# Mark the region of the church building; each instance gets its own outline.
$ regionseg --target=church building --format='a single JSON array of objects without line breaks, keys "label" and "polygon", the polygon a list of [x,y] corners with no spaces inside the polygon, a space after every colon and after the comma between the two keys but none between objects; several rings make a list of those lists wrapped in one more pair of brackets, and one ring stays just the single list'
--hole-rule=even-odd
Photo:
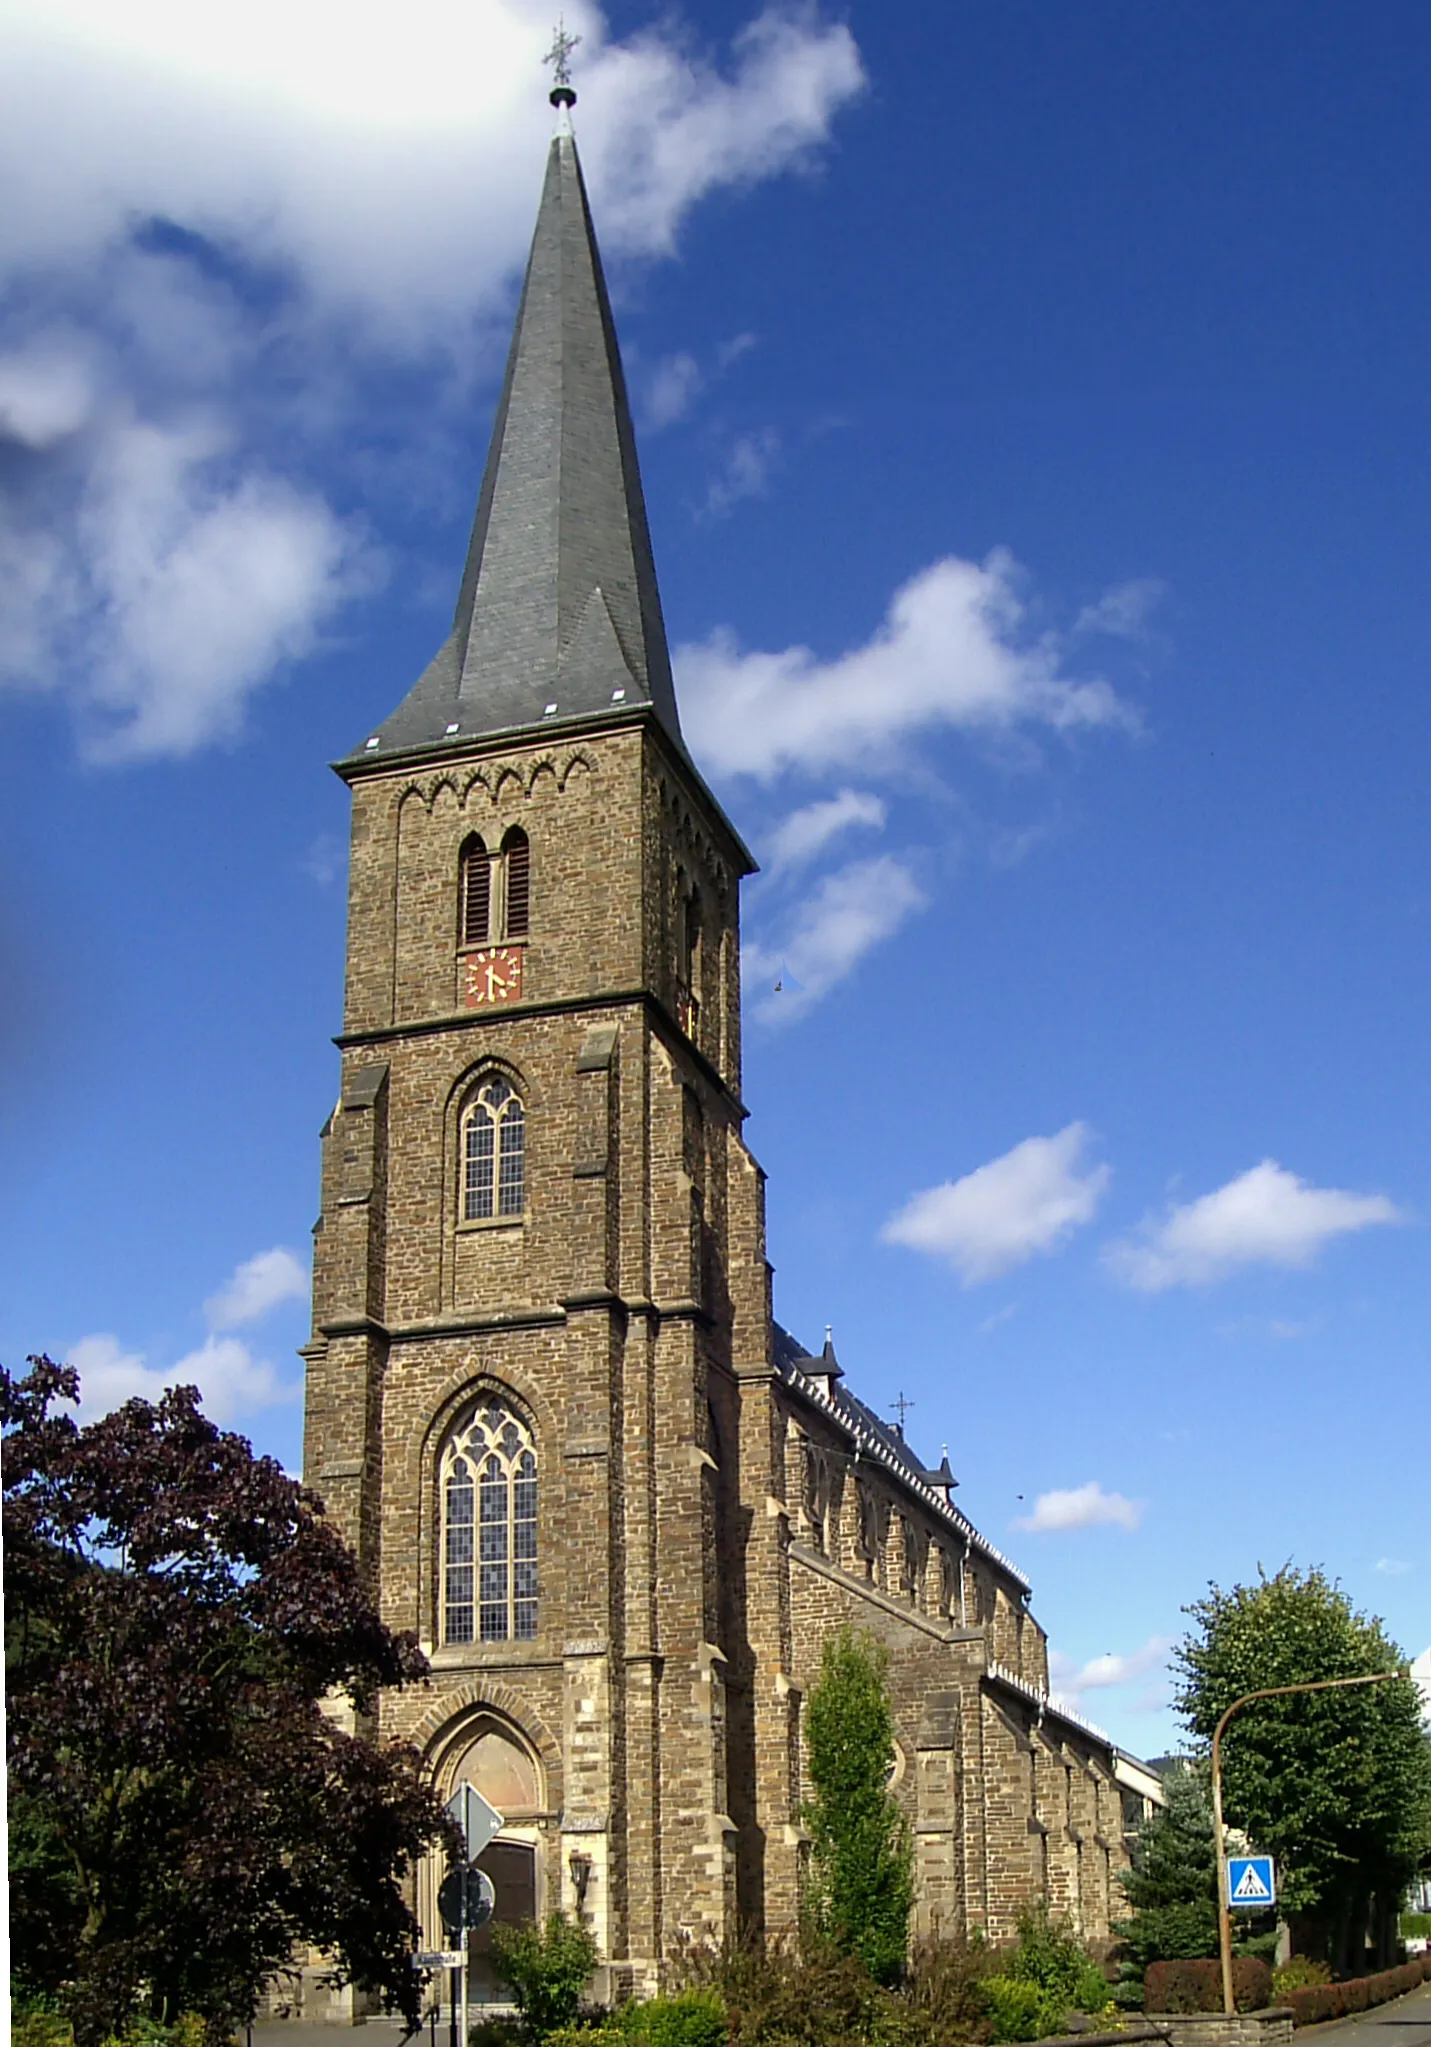
[{"label": "church building", "polygon": [[[382,1700],[378,1731],[422,1748],[444,1793],[469,1780],[504,1816],[486,1856],[502,1918],[579,1913],[599,1941],[608,1992],[652,1989],[683,1944],[796,1923],[804,1857],[802,1714],[828,1632],[850,1621],[888,1645],[897,1738],[894,1783],[915,1843],[916,1929],[1009,1936],[1021,1907],[1041,1897],[1090,1939],[1106,1936],[1126,1858],[1116,1750],[1048,1696],[1047,1646],[1023,1575],[962,1514],[947,1461],[935,1471],[850,1391],[830,1340],[809,1350],[773,1321],[761,1170],[743,1138],[738,891],[755,864],[683,742],[620,356],[575,144],[563,112],[545,185],[451,634],[404,700],[337,765],[352,794],[352,836],[341,1096],[325,1128],[306,1397],[305,1476],[354,1547],[391,1628],[415,1630],[431,1662],[431,1683]],[[439,1947],[435,1868],[418,1883],[426,1939]]]}]

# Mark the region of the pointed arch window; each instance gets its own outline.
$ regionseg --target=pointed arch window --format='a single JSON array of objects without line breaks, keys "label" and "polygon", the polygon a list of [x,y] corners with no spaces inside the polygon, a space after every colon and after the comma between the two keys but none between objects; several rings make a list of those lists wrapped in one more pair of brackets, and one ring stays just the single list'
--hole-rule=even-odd
[{"label": "pointed arch window", "polygon": [[491,922],[491,885],[492,863],[482,838],[474,833],[463,845],[460,866],[460,943],[465,946],[482,946],[489,941]]},{"label": "pointed arch window", "polygon": [[699,1038],[702,916],[700,895],[697,889],[689,883],[683,869],[677,871],[676,933],[677,945],[675,1002],[677,1023],[694,1042]]},{"label": "pointed arch window", "polygon": [[461,1152],[462,1162],[461,1217],[464,1222],[519,1218],[525,1211],[526,1119],[522,1099],[502,1075],[493,1075],[479,1085],[463,1115]]},{"label": "pointed arch window", "polygon": [[447,1643],[535,1639],[537,1631],[537,1463],[534,1440],[528,1424],[509,1403],[495,1396],[484,1399],[447,1443],[442,1468],[443,1579],[442,1640]]},{"label": "pointed arch window", "polygon": [[530,846],[527,834],[519,827],[513,826],[505,835],[502,845],[502,856],[504,864],[505,937],[509,939],[528,936],[530,917]]},{"label": "pointed arch window", "polygon": [[459,947],[470,948],[528,937],[530,930],[531,904],[531,848],[527,833],[515,825],[506,832],[496,853],[489,851],[481,835],[471,834],[462,844],[459,875]]}]

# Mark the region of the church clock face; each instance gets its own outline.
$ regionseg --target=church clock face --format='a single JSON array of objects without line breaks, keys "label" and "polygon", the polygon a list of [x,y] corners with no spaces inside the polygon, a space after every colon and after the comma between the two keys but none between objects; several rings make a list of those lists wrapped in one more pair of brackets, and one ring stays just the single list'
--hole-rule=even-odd
[{"label": "church clock face", "polygon": [[523,948],[510,946],[483,949],[466,955],[463,961],[463,1000],[466,1007],[475,1009],[502,1006],[521,998]]}]

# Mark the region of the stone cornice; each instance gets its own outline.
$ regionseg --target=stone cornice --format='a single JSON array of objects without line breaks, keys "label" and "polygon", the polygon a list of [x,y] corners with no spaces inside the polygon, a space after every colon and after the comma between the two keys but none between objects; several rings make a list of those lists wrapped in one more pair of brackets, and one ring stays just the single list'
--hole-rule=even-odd
[{"label": "stone cornice", "polygon": [[498,1010],[460,1011],[400,1024],[376,1026],[336,1034],[332,1041],[342,1051],[453,1031],[479,1030],[513,1019],[591,1011],[604,1012],[639,1006],[673,1052],[691,1059],[711,1086],[726,1099],[740,1122],[749,1115],[744,1103],[704,1053],[691,1041],[662,1001],[647,989],[637,989],[607,991],[599,994],[506,1004]]},{"label": "stone cornice", "polygon": [[998,1663],[992,1661],[984,1675],[985,1682],[1013,1694],[1023,1703],[1035,1706],[1041,1718],[1059,1721],[1076,1730],[1085,1737],[1090,1737],[1110,1752],[1110,1762],[1115,1749],[1111,1736],[1102,1728],[1061,1705],[1048,1693],[1039,1689]]}]

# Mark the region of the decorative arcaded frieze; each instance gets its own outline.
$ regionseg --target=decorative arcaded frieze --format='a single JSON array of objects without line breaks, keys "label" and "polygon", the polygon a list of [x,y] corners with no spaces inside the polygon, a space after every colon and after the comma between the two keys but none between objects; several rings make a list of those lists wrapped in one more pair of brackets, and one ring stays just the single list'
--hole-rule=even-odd
[{"label": "decorative arcaded frieze", "polygon": [[784,1375],[786,1383],[792,1386],[815,1407],[830,1418],[857,1446],[859,1456],[879,1465],[971,1545],[1001,1567],[1028,1593],[1031,1589],[1030,1581],[1006,1555],[979,1533],[972,1523],[931,1485],[917,1477],[900,1459],[893,1455],[877,1434],[831,1396],[826,1385],[789,1365]]}]

